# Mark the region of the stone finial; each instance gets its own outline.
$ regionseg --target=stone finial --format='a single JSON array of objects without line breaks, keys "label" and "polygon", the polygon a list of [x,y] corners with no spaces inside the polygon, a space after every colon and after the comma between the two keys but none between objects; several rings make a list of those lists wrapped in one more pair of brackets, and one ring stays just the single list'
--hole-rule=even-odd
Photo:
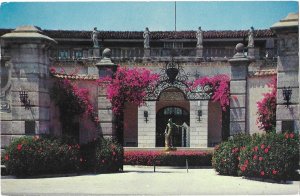
[{"label": "stone finial", "polygon": [[244,50],[244,44],[240,43],[238,43],[235,48],[235,49],[237,53],[242,53]]},{"label": "stone finial", "polygon": [[111,50],[109,48],[105,48],[102,53],[102,59],[98,62],[96,64],[97,67],[114,66],[115,65],[111,60]]},{"label": "stone finial", "polygon": [[243,59],[247,59],[244,53],[244,44],[240,43],[238,43],[235,48],[236,52],[236,53],[231,60],[237,59],[235,60]]},{"label": "stone finial", "polygon": [[111,49],[107,48],[105,48],[102,53],[102,57],[105,58],[111,58]]}]

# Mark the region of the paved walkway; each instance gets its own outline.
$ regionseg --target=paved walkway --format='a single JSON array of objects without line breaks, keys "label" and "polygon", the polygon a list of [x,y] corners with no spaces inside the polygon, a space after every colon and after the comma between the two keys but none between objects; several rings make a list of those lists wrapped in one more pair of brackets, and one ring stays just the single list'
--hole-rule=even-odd
[{"label": "paved walkway", "polygon": [[286,184],[281,184],[257,181],[245,179],[241,177],[237,177],[221,176],[217,175],[213,169],[190,169],[188,174],[185,169],[178,169],[163,167],[156,167],[156,173],[153,173],[153,167],[142,167],[124,166],[124,173],[108,174],[86,175],[70,177],[38,178],[40,179],[2,179],[1,183],[2,191],[2,195],[66,195],[75,194],[79,195],[90,194],[108,195],[115,194],[133,194],[172,195],[198,195],[202,194],[227,195],[237,194],[242,195],[248,195],[252,194],[259,195],[263,195],[267,194],[278,195],[299,194],[299,181],[293,181]]}]

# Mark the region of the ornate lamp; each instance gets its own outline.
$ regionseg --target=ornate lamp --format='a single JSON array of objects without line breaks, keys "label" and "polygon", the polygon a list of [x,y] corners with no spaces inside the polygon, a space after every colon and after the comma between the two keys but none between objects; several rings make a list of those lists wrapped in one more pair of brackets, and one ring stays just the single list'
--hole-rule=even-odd
[{"label": "ornate lamp", "polygon": [[202,115],[202,110],[198,110],[198,122],[199,122],[202,120],[200,119]]},{"label": "ornate lamp", "polygon": [[283,87],[283,91],[282,89],[283,94],[283,98],[286,102],[286,103],[287,108],[290,104],[291,96],[292,95],[292,91],[291,87],[285,88],[287,87]]},{"label": "ornate lamp", "polygon": [[28,98],[28,93],[25,91],[19,91],[19,94],[20,100],[22,104],[22,106],[25,106],[25,109],[30,109],[31,105],[30,104],[30,100]]},{"label": "ornate lamp", "polygon": [[144,111],[144,116],[146,124],[148,121],[148,111]]}]

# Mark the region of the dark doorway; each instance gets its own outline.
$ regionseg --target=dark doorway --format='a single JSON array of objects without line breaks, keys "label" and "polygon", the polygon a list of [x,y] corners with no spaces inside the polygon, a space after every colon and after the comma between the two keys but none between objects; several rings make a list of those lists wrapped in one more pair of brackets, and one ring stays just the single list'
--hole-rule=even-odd
[{"label": "dark doorway", "polygon": [[[185,122],[189,127],[190,121],[189,116],[189,112],[184,109],[179,107],[172,106],[170,107],[166,107],[161,109],[157,112],[156,119],[156,147],[164,147],[164,145],[165,139],[164,134],[168,120],[168,119],[172,118],[173,123],[178,124],[176,125],[181,125]],[[178,128],[174,130],[173,139],[173,146],[176,147],[185,147],[186,145],[186,134],[188,134],[184,131],[180,131]]]}]

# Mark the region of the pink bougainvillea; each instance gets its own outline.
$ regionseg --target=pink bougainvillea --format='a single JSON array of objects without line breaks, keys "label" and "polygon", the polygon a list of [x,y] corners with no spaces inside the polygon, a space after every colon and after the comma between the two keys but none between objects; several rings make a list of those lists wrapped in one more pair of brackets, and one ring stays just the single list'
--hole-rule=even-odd
[{"label": "pink bougainvillea", "polygon": [[268,85],[269,88],[272,88],[270,93],[265,93],[263,99],[257,102],[258,111],[257,114],[258,114],[257,123],[260,129],[261,129],[267,132],[271,132],[274,128],[276,125],[276,104],[277,84],[277,79],[275,76]]},{"label": "pink bougainvillea", "polygon": [[[71,123],[77,114],[78,115],[84,117],[89,117],[97,125],[99,121],[93,106],[90,101],[89,90],[86,88],[81,88],[75,83],[70,80],[66,79],[59,79],[55,81],[55,82],[51,90],[51,97],[55,102],[55,104],[59,107],[61,114],[61,119],[63,128],[68,129],[73,129],[67,126],[67,125]],[[50,73],[53,74],[57,73],[55,67],[50,67]],[[62,67],[61,72],[65,72]],[[70,75],[75,74],[74,72]]]},{"label": "pink bougainvillea", "polygon": [[126,67],[122,67],[118,66],[117,70],[113,79],[108,77],[98,79],[99,85],[106,84],[107,86],[107,96],[112,104],[112,109],[114,113],[119,115],[124,106],[124,103],[127,102],[134,103],[140,106],[140,105],[144,103],[144,99],[146,95],[146,91],[147,87],[153,87],[158,79],[158,74],[152,74],[150,70],[143,68],[132,68],[130,69]]},{"label": "pink bougainvillea", "polygon": [[229,102],[230,93],[229,84],[230,80],[229,76],[222,74],[219,75],[217,75],[210,77],[206,77],[200,78],[194,81],[192,85],[193,90],[194,89],[199,85],[203,87],[207,85],[211,86],[213,94],[212,99],[215,102],[219,102],[224,112],[229,105],[230,101]]}]

